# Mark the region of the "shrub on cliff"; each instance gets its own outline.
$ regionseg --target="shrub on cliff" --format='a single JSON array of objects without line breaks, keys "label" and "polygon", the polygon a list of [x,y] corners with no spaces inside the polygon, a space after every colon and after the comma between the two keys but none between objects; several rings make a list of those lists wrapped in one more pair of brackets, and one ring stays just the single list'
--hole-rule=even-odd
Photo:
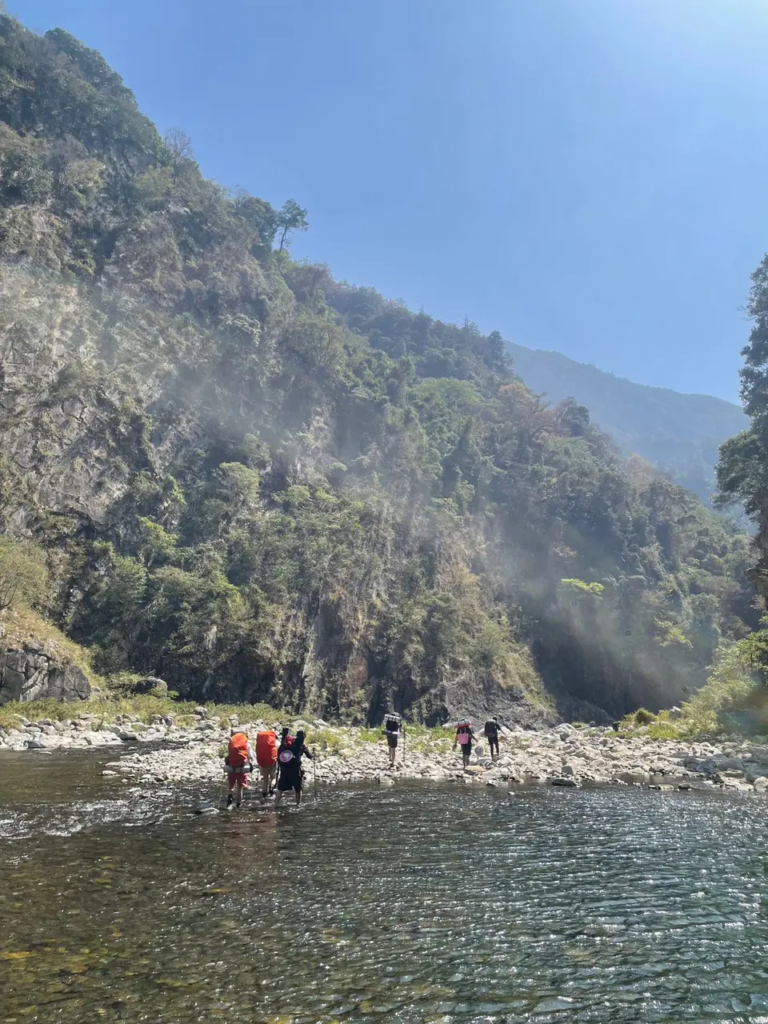
[{"label": "shrub on cliff", "polygon": [[39,548],[30,543],[18,542],[6,536],[0,536],[0,612],[15,606],[31,606],[44,607],[49,598],[49,584],[44,552]]}]

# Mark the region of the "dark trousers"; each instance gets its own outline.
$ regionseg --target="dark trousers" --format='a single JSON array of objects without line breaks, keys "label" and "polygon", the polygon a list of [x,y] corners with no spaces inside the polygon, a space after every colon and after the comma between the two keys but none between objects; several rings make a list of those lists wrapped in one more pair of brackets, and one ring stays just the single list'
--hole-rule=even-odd
[{"label": "dark trousers", "polygon": [[494,748],[497,755],[499,754],[499,744],[498,735],[494,736],[487,736],[491,756],[493,756]]}]

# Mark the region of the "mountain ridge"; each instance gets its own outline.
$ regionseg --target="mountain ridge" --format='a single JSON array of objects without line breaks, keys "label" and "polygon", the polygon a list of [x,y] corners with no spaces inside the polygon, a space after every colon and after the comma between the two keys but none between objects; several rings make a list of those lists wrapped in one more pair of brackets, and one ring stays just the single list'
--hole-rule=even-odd
[{"label": "mountain ridge", "polygon": [[528,386],[555,402],[572,397],[589,408],[592,420],[612,437],[626,454],[636,454],[646,458],[681,484],[690,488],[706,505],[711,505],[711,496],[716,487],[715,474],[719,445],[748,427],[748,418],[739,406],[717,397],[695,393],[687,394],[670,388],[641,384],[551,350],[534,349],[507,341],[515,369]]}]

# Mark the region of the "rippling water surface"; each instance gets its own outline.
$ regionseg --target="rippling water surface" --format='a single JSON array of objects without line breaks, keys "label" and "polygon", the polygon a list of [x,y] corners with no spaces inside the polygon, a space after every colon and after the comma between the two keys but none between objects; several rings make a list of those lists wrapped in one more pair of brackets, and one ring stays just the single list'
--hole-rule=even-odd
[{"label": "rippling water surface", "polygon": [[84,1022],[102,1019],[170,1024],[224,1020],[250,1022],[537,1022],[562,1021],[617,1022],[734,1021],[768,1024],[768,920],[763,903],[768,855],[765,851],[768,804],[762,799],[605,789],[570,791],[540,789],[513,796],[481,786],[447,785],[325,789],[300,810],[193,816],[194,792],[146,794],[99,775],[101,764],[92,755],[26,756],[0,757],[0,1021]]}]

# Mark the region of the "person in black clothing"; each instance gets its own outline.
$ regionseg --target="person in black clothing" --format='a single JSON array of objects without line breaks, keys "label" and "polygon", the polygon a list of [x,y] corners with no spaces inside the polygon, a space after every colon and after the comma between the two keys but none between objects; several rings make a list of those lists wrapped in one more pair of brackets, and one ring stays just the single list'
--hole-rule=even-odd
[{"label": "person in black clothing", "polygon": [[493,760],[499,755],[499,725],[498,720],[494,717],[489,720],[485,723],[484,732],[485,736],[488,741],[490,753]]},{"label": "person in black clothing", "polygon": [[389,763],[390,767],[394,767],[399,735],[405,731],[404,726],[399,715],[391,713],[386,716],[385,727],[385,734],[387,739],[389,755]]},{"label": "person in black clothing", "polygon": [[293,789],[295,793],[295,802],[298,807],[301,802],[303,779],[304,774],[301,765],[301,760],[304,755],[313,761],[313,756],[304,743],[305,737],[304,730],[299,730],[295,738],[285,735],[278,750],[278,762],[279,774],[277,782],[277,791],[274,807],[278,807],[285,791]]}]

